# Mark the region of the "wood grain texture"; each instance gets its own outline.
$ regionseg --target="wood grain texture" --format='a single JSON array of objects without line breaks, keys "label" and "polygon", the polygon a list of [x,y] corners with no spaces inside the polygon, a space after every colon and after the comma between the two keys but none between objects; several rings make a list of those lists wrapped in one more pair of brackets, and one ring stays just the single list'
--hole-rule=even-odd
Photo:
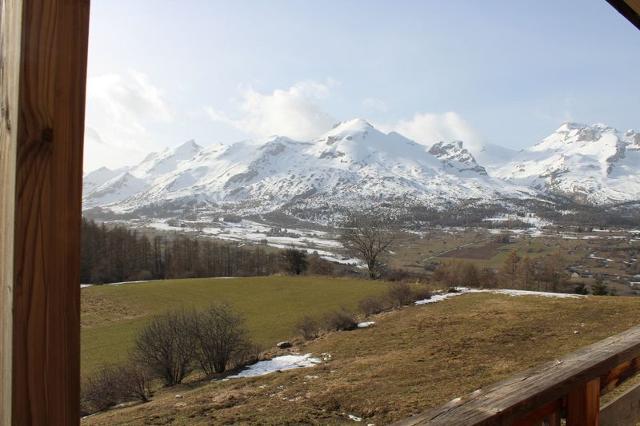
[{"label": "wood grain texture", "polygon": [[529,413],[523,417],[515,421],[512,426],[541,426],[545,421],[549,424],[554,424],[559,418],[558,414],[562,409],[562,400],[557,400],[543,406]]},{"label": "wood grain texture", "polygon": [[567,426],[599,426],[600,397],[600,379],[596,378],[572,390],[567,397]]},{"label": "wood grain texture", "polygon": [[14,242],[15,181],[15,173],[17,142],[16,124],[18,120],[18,97],[20,57],[20,48],[22,0],[0,0],[0,334],[0,425],[9,425],[11,418],[12,348],[12,314],[13,298],[12,294],[14,258],[13,254]]},{"label": "wood grain texture", "polygon": [[584,348],[560,360],[545,364],[528,371],[521,373],[484,390],[477,391],[468,396],[457,399],[436,409],[397,423],[397,425],[457,425],[461,426],[482,425],[508,425],[545,405],[562,398],[586,383],[597,381],[599,394],[599,378],[606,375],[618,366],[640,356],[640,327],[635,327],[625,332]]},{"label": "wood grain texture", "polygon": [[636,426],[640,417],[640,385],[639,383],[603,406],[600,411],[600,426]]},{"label": "wood grain texture", "polygon": [[11,219],[13,224],[13,255],[12,276],[6,284],[13,287],[11,407],[11,423],[15,425],[70,425],[79,423],[79,277],[82,165],[89,10],[89,0],[1,0],[3,12],[21,4],[21,14],[12,16],[12,25],[21,26],[21,39],[12,39],[11,49],[20,49],[18,71],[9,76],[13,90],[18,90],[17,103],[9,106],[17,110],[17,120],[11,122],[11,136],[14,140],[15,156],[2,163],[2,176],[13,174],[15,185],[14,201],[8,200],[7,211],[2,211],[2,224]]}]

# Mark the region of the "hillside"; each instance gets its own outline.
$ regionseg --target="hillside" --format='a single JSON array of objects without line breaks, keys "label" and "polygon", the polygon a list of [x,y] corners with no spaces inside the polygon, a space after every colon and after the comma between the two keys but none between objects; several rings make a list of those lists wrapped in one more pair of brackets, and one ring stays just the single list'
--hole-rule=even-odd
[{"label": "hillside", "polygon": [[385,424],[438,405],[507,377],[518,371],[546,362],[636,325],[640,320],[640,299],[621,297],[590,297],[575,299],[536,297],[518,297],[490,294],[468,294],[434,304],[410,307],[375,317],[376,325],[370,329],[333,333],[294,349],[301,353],[330,354],[320,366],[257,377],[191,384],[158,393],[150,403],[115,410],[83,419],[83,425],[204,424],[353,424],[353,416],[361,419],[363,424]]},{"label": "hillside", "polygon": [[227,302],[245,316],[250,333],[256,344],[267,347],[290,336],[295,324],[305,315],[320,315],[343,306],[354,309],[358,301],[368,296],[379,294],[387,289],[387,283],[353,279],[339,279],[323,277],[296,277],[272,276],[270,277],[189,279],[153,281],[119,285],[104,285],[85,288],[81,291],[81,314],[82,336],[81,369],[84,377],[101,365],[124,360],[132,346],[136,334],[154,314],[183,307],[202,308],[214,302]]}]

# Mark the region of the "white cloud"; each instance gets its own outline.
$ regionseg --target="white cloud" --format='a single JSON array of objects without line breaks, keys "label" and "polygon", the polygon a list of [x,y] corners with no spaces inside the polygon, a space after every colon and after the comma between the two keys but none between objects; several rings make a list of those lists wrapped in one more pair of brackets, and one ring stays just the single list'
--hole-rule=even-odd
[{"label": "white cloud", "polygon": [[227,114],[212,107],[204,108],[211,120],[227,124],[253,136],[262,137],[274,135],[287,136],[296,139],[311,139],[329,130],[334,122],[333,118],[319,107],[319,101],[328,97],[334,82],[321,83],[312,81],[305,81],[296,83],[287,89],[278,89],[266,94],[258,92],[250,88],[242,92],[242,100],[238,107],[238,118],[230,118]]},{"label": "white cloud", "polygon": [[381,113],[387,112],[389,108],[386,103],[382,100],[377,98],[368,97],[363,100],[362,104],[365,109],[374,112],[383,112]]},{"label": "white cloud", "polygon": [[100,166],[119,167],[127,163],[138,160],[156,147],[148,130],[149,126],[173,121],[173,114],[166,101],[162,90],[155,86],[145,74],[135,71],[130,71],[125,74],[108,74],[89,78],[87,84],[87,97],[85,139],[85,169],[90,170]]},{"label": "white cloud", "polygon": [[471,149],[478,148],[484,143],[483,138],[458,114],[454,112],[447,112],[442,114],[424,113],[417,113],[410,119],[401,120],[393,124],[379,125],[380,128],[386,131],[395,131],[419,143],[429,146],[439,141],[445,141],[462,140],[467,147]]}]

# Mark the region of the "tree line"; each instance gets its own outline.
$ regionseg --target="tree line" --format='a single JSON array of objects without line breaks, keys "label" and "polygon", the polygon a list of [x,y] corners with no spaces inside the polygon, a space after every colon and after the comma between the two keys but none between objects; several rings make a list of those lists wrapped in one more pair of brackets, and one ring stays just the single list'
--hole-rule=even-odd
[{"label": "tree line", "polygon": [[177,234],[171,235],[149,235],[121,226],[110,227],[85,219],[82,224],[81,239],[81,283],[94,284],[128,281],[162,279],[232,276],[262,276],[282,272],[296,274],[308,272],[314,274],[333,274],[333,264],[315,255],[309,255],[296,249],[277,250],[258,245],[252,246],[228,242],[221,242],[208,238],[200,238]]},{"label": "tree line", "polygon": [[435,268],[432,275],[433,280],[451,287],[461,286],[473,288],[491,288],[514,289],[534,291],[561,292],[584,294],[603,295],[614,294],[600,276],[596,276],[595,281],[589,288],[583,283],[574,283],[570,281],[570,277],[565,268],[563,258],[559,252],[549,255],[534,258],[519,255],[514,249],[506,257],[499,268],[479,267],[473,263],[464,261],[450,261],[442,264]]}]

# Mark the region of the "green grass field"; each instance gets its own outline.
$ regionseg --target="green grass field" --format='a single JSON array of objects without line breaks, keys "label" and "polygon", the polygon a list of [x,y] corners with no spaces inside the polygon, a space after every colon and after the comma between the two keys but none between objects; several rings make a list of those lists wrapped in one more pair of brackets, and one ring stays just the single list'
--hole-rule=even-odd
[{"label": "green grass field", "polygon": [[295,323],[305,315],[319,316],[339,307],[355,308],[358,301],[368,296],[386,292],[387,283],[354,279],[342,279],[318,277],[295,277],[273,276],[262,277],[219,279],[192,279],[156,281],[119,285],[94,286],[82,290],[82,331],[81,366],[84,377],[101,365],[125,359],[137,333],[154,314],[183,307],[203,308],[214,302],[227,302],[245,316],[247,325],[255,342],[269,348],[278,341],[292,337]]}]

